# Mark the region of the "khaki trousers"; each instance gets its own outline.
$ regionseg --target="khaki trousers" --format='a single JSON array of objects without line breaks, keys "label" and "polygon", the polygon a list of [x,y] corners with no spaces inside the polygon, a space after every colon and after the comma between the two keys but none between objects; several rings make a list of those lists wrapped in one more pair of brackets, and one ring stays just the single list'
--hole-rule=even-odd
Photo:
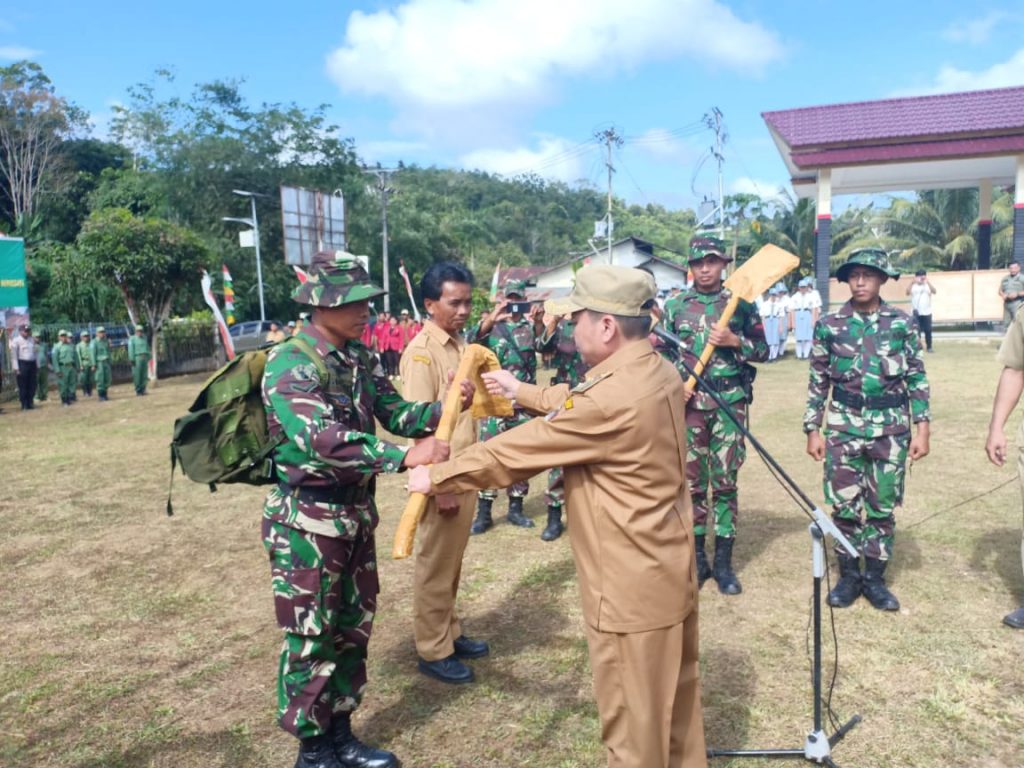
[{"label": "khaki trousers", "polygon": [[455,611],[455,605],[460,579],[463,556],[468,540],[475,509],[476,493],[460,494],[459,512],[452,516],[443,516],[438,512],[435,498],[431,498],[417,530],[418,541],[414,574],[414,635],[418,656],[427,661],[436,661],[452,655],[454,651],[453,642],[462,634],[461,625]]},{"label": "khaki trousers", "polygon": [[587,634],[597,705],[602,725],[602,739],[608,751],[608,768],[705,768],[707,764],[699,681],[698,615],[695,609],[681,624],[641,633],[619,634],[600,632],[587,625]]}]

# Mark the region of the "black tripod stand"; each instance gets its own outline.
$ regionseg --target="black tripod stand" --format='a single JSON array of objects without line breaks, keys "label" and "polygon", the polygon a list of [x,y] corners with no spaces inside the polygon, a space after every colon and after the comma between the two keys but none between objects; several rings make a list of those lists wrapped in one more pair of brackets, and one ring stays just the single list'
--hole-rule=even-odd
[{"label": "black tripod stand", "polygon": [[[814,723],[804,742],[803,748],[744,750],[727,750],[708,748],[707,757],[793,758],[802,759],[837,768],[831,757],[831,750],[862,718],[856,714],[829,737],[826,733],[822,723],[821,622],[821,585],[826,573],[824,538],[828,534],[854,558],[859,554],[825,513],[811,500],[741,422],[733,410],[721,397],[680,355],[680,361],[685,370],[697,380],[699,386],[713,399],[771,468],[776,476],[805,507],[804,511],[812,520],[809,530],[812,543],[813,606],[813,655],[812,682],[814,702]],[[683,343],[676,335],[657,327],[654,334],[683,350]]]}]

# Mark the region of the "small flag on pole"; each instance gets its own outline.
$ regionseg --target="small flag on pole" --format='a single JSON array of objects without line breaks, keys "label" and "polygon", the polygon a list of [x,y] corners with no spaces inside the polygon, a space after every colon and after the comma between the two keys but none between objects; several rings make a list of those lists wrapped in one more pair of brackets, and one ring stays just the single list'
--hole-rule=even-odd
[{"label": "small flag on pole", "polygon": [[404,264],[404,260],[400,260],[399,273],[403,279],[414,315],[417,323],[421,322],[421,317],[416,303],[414,298],[409,276]]},{"label": "small flag on pole", "polygon": [[227,325],[231,325],[235,323],[234,308],[234,294],[232,277],[226,265],[222,265],[223,288],[224,298],[224,305]]},{"label": "small flag on pole", "polygon": [[218,306],[212,290],[212,282],[208,273],[204,270],[201,271],[201,281],[202,293],[205,301],[213,313],[219,331],[226,355],[229,360],[234,359],[235,355],[233,340],[228,329],[228,326]]},{"label": "small flag on pole", "polygon": [[492,302],[496,299],[499,285],[499,274],[501,270],[501,263],[499,259],[498,265],[497,263],[493,276],[490,289],[489,298]]},{"label": "small flag on pole", "polygon": [[308,279],[308,273],[303,270],[302,268],[296,265],[292,265],[297,278],[299,280],[300,284],[304,284]]}]

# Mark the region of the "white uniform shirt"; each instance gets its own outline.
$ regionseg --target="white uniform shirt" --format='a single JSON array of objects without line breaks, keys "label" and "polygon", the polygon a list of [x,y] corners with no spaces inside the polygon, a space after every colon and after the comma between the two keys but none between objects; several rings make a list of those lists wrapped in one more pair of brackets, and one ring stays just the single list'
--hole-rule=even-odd
[{"label": "white uniform shirt", "polygon": [[791,310],[795,311],[804,309],[811,310],[821,307],[821,300],[817,293],[813,291],[809,291],[806,293],[798,292],[792,296],[790,300],[791,304]]},{"label": "white uniform shirt", "polygon": [[915,281],[911,286],[911,301],[913,309],[920,315],[931,315],[932,311],[931,304],[932,297],[931,290],[927,282],[922,284]]}]

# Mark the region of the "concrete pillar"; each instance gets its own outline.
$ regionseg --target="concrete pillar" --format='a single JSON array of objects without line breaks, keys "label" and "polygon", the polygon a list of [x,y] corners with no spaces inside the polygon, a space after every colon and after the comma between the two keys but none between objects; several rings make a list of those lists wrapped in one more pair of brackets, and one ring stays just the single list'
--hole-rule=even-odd
[{"label": "concrete pillar", "polygon": [[1013,242],[1012,259],[1020,264],[1024,264],[1024,154],[1017,157],[1014,205],[1014,219]]},{"label": "concrete pillar", "polygon": [[977,269],[990,269],[991,265],[992,201],[992,183],[990,179],[983,179],[979,186],[979,211],[977,253]]},{"label": "concrete pillar", "polygon": [[829,312],[829,288],[831,245],[831,169],[822,169],[818,171],[815,239],[814,260],[814,269],[816,281],[816,287],[821,297],[824,312]]}]

